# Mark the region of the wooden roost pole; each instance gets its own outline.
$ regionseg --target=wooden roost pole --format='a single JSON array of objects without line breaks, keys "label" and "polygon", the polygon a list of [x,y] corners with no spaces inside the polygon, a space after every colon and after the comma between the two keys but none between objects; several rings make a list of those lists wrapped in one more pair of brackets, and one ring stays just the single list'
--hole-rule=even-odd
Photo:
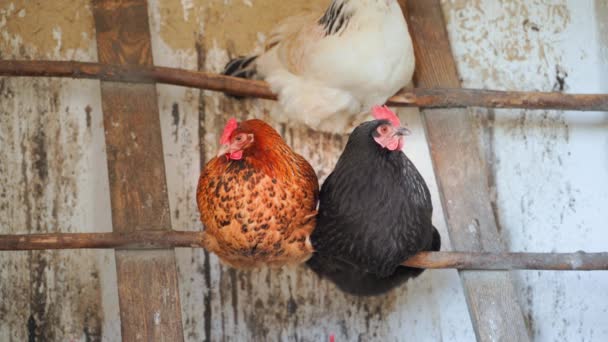
[{"label": "wooden roost pole", "polygon": [[[107,81],[131,83],[162,83],[223,92],[239,96],[248,96],[272,100],[276,100],[276,95],[272,93],[267,83],[259,80],[250,80],[215,74],[202,71],[194,71],[171,68],[135,65],[115,65],[86,62],[64,61],[0,61],[0,76],[27,77],[63,77],[81,79],[97,79]],[[388,100],[387,105],[402,107],[442,108],[471,107],[574,110],[581,111],[608,111],[608,94],[567,94],[556,92],[495,91],[491,90],[451,88],[415,88],[402,90]]]},{"label": "wooden roost pole", "polygon": [[[122,250],[129,249],[165,249],[181,247],[192,248],[204,248],[202,231],[143,230],[139,231],[104,233],[59,233],[12,235],[0,235],[0,251],[16,251],[62,249],[100,249],[113,248]],[[444,269],[448,268],[486,270],[516,270],[514,269],[574,271],[608,270],[608,253],[587,253],[583,252],[569,253],[495,253],[473,252],[422,252],[404,261],[403,265],[411,267],[430,269]]]}]

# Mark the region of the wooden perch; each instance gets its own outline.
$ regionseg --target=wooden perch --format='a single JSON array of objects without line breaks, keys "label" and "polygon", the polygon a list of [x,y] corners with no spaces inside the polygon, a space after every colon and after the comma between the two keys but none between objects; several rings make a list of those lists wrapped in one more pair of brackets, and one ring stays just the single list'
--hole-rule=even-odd
[{"label": "wooden perch", "polygon": [[[411,267],[430,269],[446,269],[450,268],[474,270],[551,270],[562,271],[575,270],[579,271],[608,270],[608,253],[522,253],[444,252],[423,252],[405,261],[403,265]],[[181,247],[192,248],[203,248],[202,232],[170,231],[137,231],[124,233],[78,233],[56,234],[6,235],[0,235],[0,251],[54,250],[63,249],[161,249]]]},{"label": "wooden perch", "polygon": [[0,251],[44,250],[63,249],[106,249],[110,248],[123,249],[161,249],[181,247],[203,248],[202,237],[202,232],[194,232],[163,230],[156,230],[154,231],[139,231],[120,233],[113,232],[105,233],[59,233],[15,235],[0,235]]},{"label": "wooden perch", "polygon": [[[204,72],[162,67],[122,66],[83,62],[45,61],[0,61],[0,76],[59,77],[86,79],[97,79],[106,81],[136,83],[162,83],[225,92],[233,95],[254,97],[275,100],[277,96],[271,92],[266,82],[232,77]],[[403,90],[388,100],[387,104],[394,106],[406,106],[428,108],[482,107],[495,108],[516,108],[597,111],[608,111],[608,94],[565,94],[561,93],[498,91],[471,89],[416,88],[409,90]]]}]

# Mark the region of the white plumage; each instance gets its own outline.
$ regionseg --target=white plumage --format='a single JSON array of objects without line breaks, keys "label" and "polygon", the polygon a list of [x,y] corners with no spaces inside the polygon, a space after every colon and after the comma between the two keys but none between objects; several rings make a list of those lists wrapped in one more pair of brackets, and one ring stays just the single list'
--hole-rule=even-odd
[{"label": "white plumage", "polygon": [[268,39],[266,52],[256,57],[242,58],[231,61],[226,67],[225,74],[243,77],[258,77],[266,80],[278,95],[282,111],[272,114],[280,121],[302,122],[314,129],[336,133],[344,133],[360,119],[368,113],[372,106],[381,104],[411,81],[415,66],[415,59],[412,43],[402,11],[396,0],[333,0],[324,13],[304,14],[288,18],[275,28]]}]

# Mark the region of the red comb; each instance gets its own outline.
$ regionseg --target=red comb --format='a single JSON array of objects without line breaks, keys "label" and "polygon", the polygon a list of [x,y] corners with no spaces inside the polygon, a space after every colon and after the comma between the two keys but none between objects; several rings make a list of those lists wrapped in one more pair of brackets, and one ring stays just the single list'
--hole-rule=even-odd
[{"label": "red comb", "polygon": [[238,127],[238,123],[236,119],[234,118],[230,118],[232,119],[229,119],[225,126],[222,134],[220,139],[220,143],[221,145],[228,144],[233,133]]},{"label": "red comb", "polygon": [[400,120],[396,114],[386,106],[374,106],[372,109],[372,116],[377,120],[388,120],[395,127],[401,127]]}]

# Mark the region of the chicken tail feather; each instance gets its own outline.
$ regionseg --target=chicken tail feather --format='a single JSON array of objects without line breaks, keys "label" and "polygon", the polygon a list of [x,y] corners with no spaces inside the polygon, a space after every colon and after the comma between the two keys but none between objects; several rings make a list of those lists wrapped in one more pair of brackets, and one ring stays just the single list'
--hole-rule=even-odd
[{"label": "chicken tail feather", "polygon": [[[257,71],[255,61],[258,57],[257,54],[253,56],[241,56],[233,59],[228,62],[224,68],[223,75],[236,77],[248,79],[257,79]],[[245,98],[242,96],[228,95],[228,96],[236,99],[240,99]]]},{"label": "chicken tail feather", "polygon": [[256,67],[255,63],[254,63],[258,56],[240,56],[229,61],[226,65],[222,74],[224,75],[242,78],[250,79],[254,79],[257,75]]}]

